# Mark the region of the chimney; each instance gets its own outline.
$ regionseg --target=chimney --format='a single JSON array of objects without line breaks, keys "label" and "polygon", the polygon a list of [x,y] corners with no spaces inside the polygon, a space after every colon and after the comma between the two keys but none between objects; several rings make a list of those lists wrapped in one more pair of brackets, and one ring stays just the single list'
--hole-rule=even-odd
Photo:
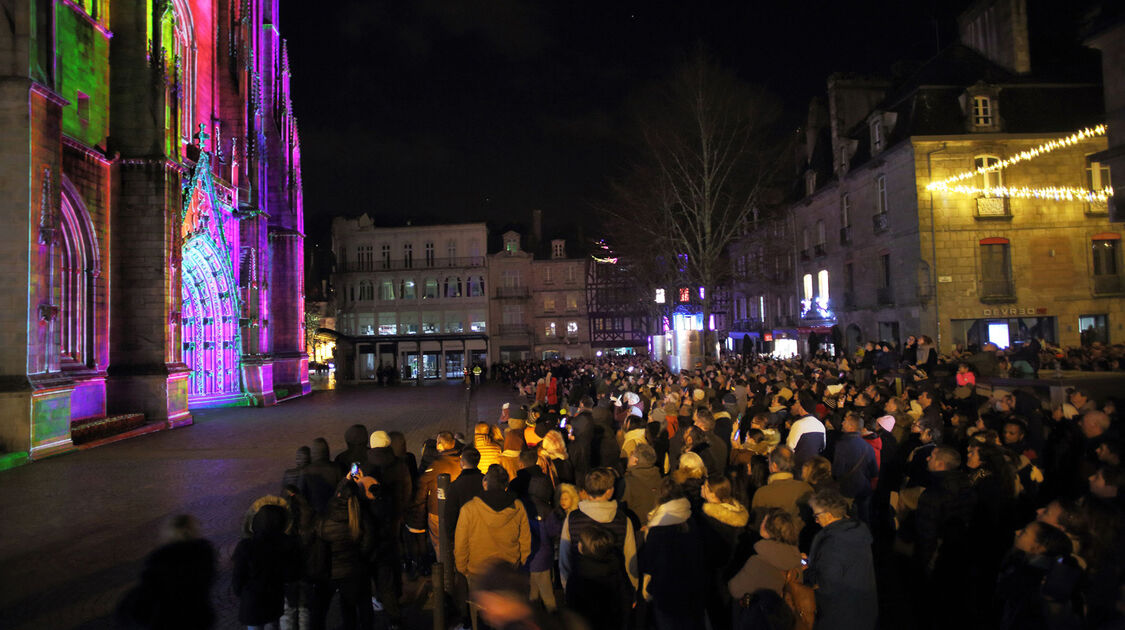
[{"label": "chimney", "polygon": [[542,211],[539,209],[532,209],[532,238],[534,239],[534,243],[530,249],[535,250],[542,241]]},{"label": "chimney", "polygon": [[838,172],[841,168],[842,149],[847,148],[850,154],[853,150],[852,143],[845,138],[851,129],[866,118],[883,98],[888,85],[887,81],[837,73],[830,76],[828,80],[828,112],[833,149],[834,170]]},{"label": "chimney", "polygon": [[975,50],[990,60],[1016,73],[1023,74],[1030,72],[1030,54],[1026,0],[977,0],[957,18],[961,43]]}]

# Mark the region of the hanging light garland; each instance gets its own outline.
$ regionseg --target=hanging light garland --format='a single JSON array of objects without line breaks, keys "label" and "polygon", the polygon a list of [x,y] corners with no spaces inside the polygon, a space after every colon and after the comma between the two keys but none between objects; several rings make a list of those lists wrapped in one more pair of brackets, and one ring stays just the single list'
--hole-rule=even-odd
[{"label": "hanging light garland", "polygon": [[1058,149],[1072,146],[1087,139],[1104,136],[1107,131],[1107,125],[1101,124],[1094,127],[1082,129],[1066,137],[1055,139],[983,167],[963,172],[941,181],[933,182],[926,186],[928,190],[997,197],[1048,199],[1052,200],[1069,201],[1104,202],[1114,193],[1111,187],[1095,190],[1079,187],[1058,186],[1048,187],[1000,187],[983,188],[975,186],[953,185],[959,182],[988,173],[998,171],[1021,162],[1028,161]]}]

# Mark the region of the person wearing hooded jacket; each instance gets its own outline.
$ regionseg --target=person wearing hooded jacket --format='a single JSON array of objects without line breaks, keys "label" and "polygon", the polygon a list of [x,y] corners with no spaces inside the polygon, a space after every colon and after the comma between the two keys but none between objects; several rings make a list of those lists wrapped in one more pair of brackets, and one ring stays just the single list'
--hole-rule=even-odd
[{"label": "person wearing hooded jacket", "polygon": [[[473,498],[461,508],[455,532],[454,554],[457,571],[466,576],[471,591],[476,580],[496,562],[503,562],[517,568],[525,564],[532,551],[532,538],[527,512],[514,494],[506,489],[508,482],[507,474],[500,466],[494,466],[484,474],[482,495]],[[477,607],[470,606],[473,627],[477,628]]]},{"label": "person wearing hooded jacket", "polygon": [[319,514],[324,514],[344,474],[337,465],[329,459],[330,450],[327,442],[323,437],[318,437],[312,442],[311,451],[311,461],[304,469],[305,488],[299,488],[312,508]]},{"label": "person wearing hooded jacket", "polygon": [[311,449],[307,446],[302,446],[297,449],[295,459],[295,467],[284,471],[281,485],[283,494],[286,487],[291,485],[297,488],[303,496],[307,496],[307,484],[305,478],[305,470],[311,461]]},{"label": "person wearing hooded jacket", "polygon": [[787,572],[801,568],[801,554],[797,545],[804,523],[797,517],[780,508],[771,508],[766,513],[759,530],[762,539],[754,544],[754,553],[727,583],[727,589],[732,598],[736,601],[746,595],[751,594],[761,589],[768,589],[782,596]]},{"label": "person wearing hooded jacket", "polygon": [[367,464],[367,452],[369,448],[369,436],[367,428],[362,424],[354,424],[345,431],[346,449],[337,455],[334,461],[344,475],[354,463],[362,467]]},{"label": "person wearing hooded jacket", "polygon": [[681,486],[667,477],[662,483],[660,502],[649,516],[645,540],[639,555],[642,595],[650,603],[649,610],[657,630],[703,630],[705,626],[705,602],[712,583],[708,573],[698,526],[693,522],[691,506]]},{"label": "person wearing hooded jacket", "polygon": [[873,539],[866,525],[847,516],[848,502],[837,490],[825,489],[814,494],[809,501],[816,521],[822,527],[813,540],[804,577],[805,583],[816,588],[815,594],[817,610],[816,625],[817,630],[870,630],[876,627],[878,612],[877,588],[871,546]]},{"label": "person wearing hooded jacket", "polygon": [[232,554],[232,590],[239,598],[239,622],[251,628],[278,624],[284,611],[285,583],[298,580],[300,572],[300,549],[298,540],[286,532],[290,525],[288,505],[281,497],[269,495],[255,501],[247,512],[243,525],[243,536]]}]

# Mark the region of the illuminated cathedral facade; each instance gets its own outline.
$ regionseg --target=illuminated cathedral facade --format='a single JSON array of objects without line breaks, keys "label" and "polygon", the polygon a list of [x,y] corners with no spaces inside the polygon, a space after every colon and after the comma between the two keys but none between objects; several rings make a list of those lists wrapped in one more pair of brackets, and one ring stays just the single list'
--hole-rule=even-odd
[{"label": "illuminated cathedral facade", "polygon": [[193,409],[210,406],[266,405],[310,391],[305,350],[302,260],[304,235],[298,131],[291,107],[286,47],[278,32],[278,0],[15,0],[6,14],[13,28],[0,30],[0,260],[0,455],[25,453],[33,459],[75,448],[77,428],[123,416],[142,417],[146,428],[171,428],[191,423]]}]

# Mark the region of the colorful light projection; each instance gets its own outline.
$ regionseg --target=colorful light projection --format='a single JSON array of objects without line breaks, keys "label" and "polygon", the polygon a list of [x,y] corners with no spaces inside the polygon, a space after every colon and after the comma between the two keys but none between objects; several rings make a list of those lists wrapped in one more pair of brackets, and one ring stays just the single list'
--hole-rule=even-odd
[{"label": "colorful light projection", "polygon": [[1107,132],[1108,126],[1103,124],[1090,128],[1085,128],[1065,137],[1052,140],[989,165],[960,173],[944,180],[933,182],[927,185],[927,190],[938,192],[950,192],[975,196],[979,195],[1010,198],[1032,198],[1059,201],[1105,202],[1113,193],[1113,189],[1107,186],[1099,190],[1092,190],[1081,187],[1059,186],[1031,187],[982,187],[958,183],[1026,161],[1029,161],[1058,149],[1072,146],[1087,139],[1104,136]]},{"label": "colorful light projection", "polygon": [[187,398],[191,407],[249,404],[241,379],[241,345],[239,322],[241,308],[226,233],[236,233],[237,221],[230,209],[218,203],[210,173],[208,153],[202,152],[190,182],[183,213],[182,232],[184,239],[182,254],[182,336],[185,362],[191,369]]}]

